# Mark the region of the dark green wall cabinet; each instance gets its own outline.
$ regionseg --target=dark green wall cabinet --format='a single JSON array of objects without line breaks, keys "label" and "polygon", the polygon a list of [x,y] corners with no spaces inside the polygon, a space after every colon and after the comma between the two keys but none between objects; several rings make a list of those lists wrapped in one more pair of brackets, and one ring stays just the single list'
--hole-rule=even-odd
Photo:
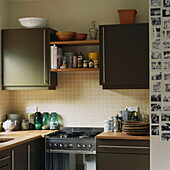
[{"label": "dark green wall cabinet", "polygon": [[3,89],[9,90],[36,89],[55,89],[56,85],[57,73],[50,72],[50,41],[53,41],[55,36],[55,31],[49,28],[40,28],[36,29],[14,29],[2,30],[2,85]]},{"label": "dark green wall cabinet", "polygon": [[149,89],[149,26],[146,22],[141,24],[130,24],[108,25],[101,25],[100,28],[100,83],[104,89]]}]

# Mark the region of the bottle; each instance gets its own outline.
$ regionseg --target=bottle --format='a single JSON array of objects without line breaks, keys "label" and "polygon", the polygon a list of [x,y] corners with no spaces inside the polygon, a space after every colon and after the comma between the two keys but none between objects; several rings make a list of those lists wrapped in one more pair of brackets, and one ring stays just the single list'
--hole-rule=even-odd
[{"label": "bottle", "polygon": [[134,114],[134,121],[139,121],[139,118],[136,112]]},{"label": "bottle", "polygon": [[36,130],[40,130],[42,125],[41,112],[36,112],[35,115],[35,121],[34,119],[35,124],[35,128]]},{"label": "bottle", "polygon": [[78,56],[78,68],[82,68],[83,66],[83,53],[81,51],[80,54]]},{"label": "bottle", "polygon": [[49,113],[47,112],[43,112],[42,125],[42,129],[49,129],[50,124]]},{"label": "bottle", "polygon": [[83,68],[88,68],[88,60],[83,60]]},{"label": "bottle", "polygon": [[56,112],[52,112],[51,114],[50,123],[50,130],[56,130],[58,127],[58,120],[57,113]]},{"label": "bottle", "polygon": [[90,58],[89,64],[89,68],[93,68],[94,66],[93,60],[91,59]]}]

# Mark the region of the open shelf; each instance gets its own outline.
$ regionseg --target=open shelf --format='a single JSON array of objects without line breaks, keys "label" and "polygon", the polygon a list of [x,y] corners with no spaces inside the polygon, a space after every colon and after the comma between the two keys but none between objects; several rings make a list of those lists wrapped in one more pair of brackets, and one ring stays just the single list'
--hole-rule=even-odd
[{"label": "open shelf", "polygon": [[99,68],[67,68],[65,69],[51,69],[51,72],[73,72],[86,71],[99,71]]},{"label": "open shelf", "polygon": [[99,45],[99,40],[82,40],[76,41],[72,40],[74,41],[60,41],[50,42],[50,44],[63,45]]}]

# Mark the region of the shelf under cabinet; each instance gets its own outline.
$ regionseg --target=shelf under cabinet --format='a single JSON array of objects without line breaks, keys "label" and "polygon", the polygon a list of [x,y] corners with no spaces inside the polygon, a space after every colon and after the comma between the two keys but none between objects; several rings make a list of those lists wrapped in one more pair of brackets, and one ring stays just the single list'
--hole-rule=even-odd
[{"label": "shelf under cabinet", "polygon": [[51,69],[51,72],[73,72],[86,71],[99,71],[99,68],[67,68],[65,69]]},{"label": "shelf under cabinet", "polygon": [[61,45],[99,45],[99,40],[82,40],[76,41],[72,40],[74,41],[60,41],[50,42],[50,44]]}]

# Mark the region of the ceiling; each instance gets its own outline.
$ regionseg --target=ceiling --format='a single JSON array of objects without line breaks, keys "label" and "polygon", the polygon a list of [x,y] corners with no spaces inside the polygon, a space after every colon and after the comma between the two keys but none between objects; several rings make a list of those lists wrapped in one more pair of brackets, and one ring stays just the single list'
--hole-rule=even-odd
[{"label": "ceiling", "polygon": [[7,0],[10,2],[25,2],[38,1],[44,1],[42,0]]}]

